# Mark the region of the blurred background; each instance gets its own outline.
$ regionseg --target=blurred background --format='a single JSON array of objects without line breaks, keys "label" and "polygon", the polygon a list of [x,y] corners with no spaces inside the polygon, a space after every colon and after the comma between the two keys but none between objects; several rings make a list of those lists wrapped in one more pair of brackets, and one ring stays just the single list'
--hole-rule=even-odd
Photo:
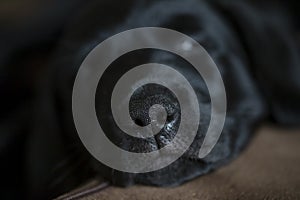
[{"label": "blurred background", "polygon": [[47,69],[53,51],[63,31],[64,26],[78,10],[82,6],[89,2],[77,0],[72,1],[44,0],[5,0],[0,2],[0,94],[1,98],[0,113],[0,176],[3,181],[0,184],[0,199],[22,199],[26,194],[26,188],[24,167],[25,159],[25,143],[32,129],[34,119],[36,91],[38,83]]}]

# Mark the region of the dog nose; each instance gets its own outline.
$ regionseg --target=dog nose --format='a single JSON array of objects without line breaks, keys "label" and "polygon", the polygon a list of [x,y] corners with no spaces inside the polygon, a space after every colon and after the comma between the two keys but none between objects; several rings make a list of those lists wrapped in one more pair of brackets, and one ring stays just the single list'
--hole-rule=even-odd
[{"label": "dog nose", "polygon": [[136,90],[133,94],[130,100],[129,105],[129,112],[132,119],[136,125],[143,127],[151,125],[153,132],[153,138],[157,149],[163,148],[166,145],[173,139],[176,134],[180,121],[180,105],[176,97],[170,90],[163,86],[156,84],[147,84]]},{"label": "dog nose", "polygon": [[[128,133],[121,129],[116,122],[110,107],[110,98],[106,98],[105,88],[97,93],[95,104],[98,120],[104,132],[110,141],[120,148],[121,148],[127,151],[139,153],[146,153],[161,149],[172,141],[176,134],[180,124],[181,115],[180,108],[180,104],[173,92],[164,86],[158,84],[154,84],[146,84],[136,89],[132,94],[128,103],[123,105],[121,100],[121,106],[128,106],[130,118],[126,126],[133,126],[143,127],[150,126],[153,134],[147,135],[147,136],[142,132],[135,135]],[[160,108],[158,110],[154,107]],[[154,110],[157,112],[152,112]],[[143,128],[138,130],[143,130]]]}]

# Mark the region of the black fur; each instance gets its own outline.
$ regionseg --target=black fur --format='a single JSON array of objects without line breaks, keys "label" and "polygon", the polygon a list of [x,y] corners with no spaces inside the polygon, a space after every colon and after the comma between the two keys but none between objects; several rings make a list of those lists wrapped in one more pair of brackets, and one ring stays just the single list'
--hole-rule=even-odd
[{"label": "black fur", "polygon": [[[25,176],[24,181],[28,186],[27,191],[30,198],[47,198],[54,197],[73,188],[91,178],[104,177],[116,185],[125,186],[136,184],[163,186],[175,186],[207,173],[227,163],[241,152],[249,141],[255,128],[264,120],[269,119],[284,125],[298,125],[300,121],[300,81],[298,77],[300,73],[299,47],[294,34],[297,30],[297,24],[292,23],[295,16],[290,15],[278,3],[271,7],[271,2],[259,3],[252,3],[245,1],[159,0],[144,0],[110,1],[92,1],[75,17],[70,20],[60,39],[52,59],[38,85],[36,98],[30,101],[30,108],[22,112],[34,117],[30,127],[26,129],[28,133],[25,138],[17,141],[26,141],[21,149],[25,149],[23,166]],[[71,101],[72,88],[77,71],[85,56],[98,44],[110,36],[128,29],[147,26],[155,26],[173,29],[189,35],[205,47],[218,66],[225,84],[228,101],[227,117],[221,137],[212,152],[204,159],[198,159],[197,154],[206,132],[210,116],[210,99],[205,84],[187,62],[170,53],[151,49],[135,51],[121,57],[113,63],[100,81],[97,92],[96,105],[99,122],[105,125],[109,138],[121,147],[130,151],[145,152],[154,150],[166,144],[166,140],[161,140],[161,135],[169,142],[175,134],[180,118],[180,110],[173,95],[163,88],[155,85],[147,85],[143,91],[136,91],[130,105],[130,110],[136,123],[147,124],[148,117],[144,112],[149,108],[141,104],[142,99],[148,106],[159,102],[170,108],[168,122],[174,124],[172,131],[160,133],[157,137],[147,141],[140,141],[127,136],[114,126],[109,108],[109,100],[105,94],[110,92],[117,78],[134,66],[149,62],[164,63],[177,69],[189,80],[196,91],[200,101],[201,115],[200,128],[195,140],[189,150],[179,159],[166,168],[153,172],[141,174],[133,174],[121,172],[108,168],[97,161],[85,150],[77,135],[72,118]],[[30,123],[19,114],[22,123]],[[101,86],[101,81],[106,83],[106,87]]]}]

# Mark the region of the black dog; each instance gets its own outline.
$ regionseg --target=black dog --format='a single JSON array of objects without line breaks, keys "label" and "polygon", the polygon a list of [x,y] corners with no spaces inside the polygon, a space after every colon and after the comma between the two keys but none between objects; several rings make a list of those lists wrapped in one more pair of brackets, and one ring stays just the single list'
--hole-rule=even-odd
[{"label": "black dog", "polygon": [[[53,61],[49,66],[42,82],[37,89],[38,93],[34,106],[36,108],[34,124],[26,138],[24,162],[30,198],[50,198],[67,191],[90,178],[97,176],[106,178],[115,185],[126,186],[134,184],[141,184],[161,186],[172,186],[177,185],[209,172],[227,163],[245,147],[258,124],[267,118],[284,125],[297,125],[300,121],[300,81],[298,77],[300,73],[299,46],[297,46],[293,28],[297,26],[278,6],[265,6],[269,4],[229,1],[173,0],[173,1],[161,0],[157,1],[129,0],[125,2],[113,1],[92,2],[75,18],[70,22],[56,50]],[[148,108],[141,103],[152,105],[158,102],[164,104],[168,113],[167,123],[172,125],[171,131],[162,131],[155,138],[147,140],[136,139],[121,132],[114,123],[111,116],[109,95],[118,78],[127,71],[140,64],[155,62],[171,66],[181,72],[191,83],[199,98],[201,114],[200,126],[195,140],[187,152],[179,159],[167,167],[150,173],[136,174],[120,172],[103,165],[93,158],[85,149],[77,135],[72,116],[72,89],[77,70],[86,56],[96,45],[116,33],[138,27],[163,27],[179,31],[190,36],[201,44],[210,54],[218,66],[225,84],[228,100],[226,121],[221,137],[211,153],[204,160],[197,157],[209,123],[211,103],[207,88],[203,80],[186,61],[168,52],[152,49],[139,50],[125,54],[112,63],[99,83],[96,96],[96,108],[99,122],[108,131],[107,136],[116,144],[126,150],[140,152],[149,152],[160,148],[167,144],[175,136],[180,120],[180,109],[174,96],[163,88],[156,85],[146,85],[143,91],[136,91],[129,106],[132,118],[139,125],[148,125],[149,117],[144,113]]]}]

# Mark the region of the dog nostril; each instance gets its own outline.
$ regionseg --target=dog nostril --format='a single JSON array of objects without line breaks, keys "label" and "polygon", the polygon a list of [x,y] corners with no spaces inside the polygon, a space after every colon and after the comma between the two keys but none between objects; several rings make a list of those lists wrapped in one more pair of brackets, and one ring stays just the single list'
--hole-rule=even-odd
[{"label": "dog nostril", "polygon": [[175,120],[175,114],[171,114],[173,115],[168,115],[167,117],[167,121],[169,122],[173,122],[171,121]]},{"label": "dog nostril", "polygon": [[136,119],[134,120],[135,124],[136,124],[140,126],[146,126],[146,124],[140,119]]}]

